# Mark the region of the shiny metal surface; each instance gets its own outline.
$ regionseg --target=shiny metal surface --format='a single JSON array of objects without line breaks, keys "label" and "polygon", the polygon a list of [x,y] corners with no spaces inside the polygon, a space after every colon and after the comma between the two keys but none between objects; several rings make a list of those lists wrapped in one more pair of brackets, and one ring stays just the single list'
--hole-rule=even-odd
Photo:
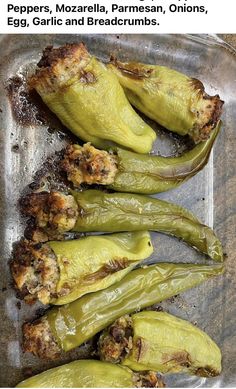
[{"label": "shiny metal surface", "polygon": [[[48,45],[58,45],[68,42],[84,41],[92,53],[107,61],[111,52],[121,59],[136,60],[149,63],[156,63],[174,68],[199,79],[205,84],[207,92],[211,94],[219,93],[225,102],[223,118],[224,125],[216,143],[208,165],[196,176],[177,189],[157,196],[185,206],[191,210],[205,223],[213,227],[222,241],[227,258],[225,276],[211,280],[201,286],[160,304],[166,310],[194,323],[207,332],[221,347],[223,356],[223,371],[220,377],[209,379],[179,375],[169,375],[166,379],[167,386],[178,387],[229,387],[236,386],[236,340],[235,325],[236,303],[235,273],[236,233],[236,106],[236,58],[234,50],[214,36],[161,35],[14,35],[0,36],[1,54],[0,74],[1,82],[0,107],[0,130],[1,176],[0,180],[1,202],[1,223],[0,227],[1,253],[0,291],[1,295],[0,312],[0,347],[1,351],[0,370],[0,383],[1,387],[14,385],[27,376],[29,367],[35,373],[70,360],[89,356],[89,344],[65,356],[59,361],[49,363],[22,353],[20,345],[21,341],[21,325],[26,320],[33,319],[39,306],[27,306],[18,300],[12,287],[8,261],[10,257],[13,243],[22,236],[26,222],[20,217],[17,203],[25,187],[31,183],[36,172],[41,168],[47,157],[53,155],[56,150],[62,149],[71,137],[52,129],[60,125],[56,122],[41,120],[39,105],[24,105],[24,92],[21,93],[22,100],[10,101],[6,89],[9,77],[25,75],[33,70],[40,57],[42,49]],[[173,238],[153,233],[153,240],[155,251],[150,261],[203,262],[209,261],[200,254]],[[159,130],[159,135],[155,145],[155,152],[160,152],[164,155],[174,154],[182,148],[181,141]],[[22,115],[22,107],[25,111]]]}]

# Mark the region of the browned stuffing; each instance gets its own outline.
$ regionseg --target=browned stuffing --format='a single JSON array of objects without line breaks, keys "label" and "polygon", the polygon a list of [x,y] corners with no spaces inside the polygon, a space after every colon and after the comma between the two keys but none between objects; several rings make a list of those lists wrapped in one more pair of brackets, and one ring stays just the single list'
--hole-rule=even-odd
[{"label": "browned stuffing", "polygon": [[91,74],[85,74],[83,70],[91,60],[91,57],[83,43],[77,44],[67,44],[58,48],[53,48],[53,46],[48,46],[43,52],[43,56],[38,64],[38,68],[34,76],[30,79],[29,83],[31,87],[36,89],[39,93],[44,95],[55,92],[59,89],[67,86],[75,80],[81,78],[81,82],[89,82],[94,81]]},{"label": "browned stuffing", "polygon": [[196,143],[203,141],[209,138],[210,133],[216,125],[222,113],[222,109],[224,102],[220,99],[219,95],[209,96],[205,91],[204,86],[201,81],[194,78],[190,80],[190,84],[197,93],[199,98],[199,102],[201,102],[201,107],[196,111],[192,111],[196,118],[195,124],[190,132],[191,136]]},{"label": "browned stuffing", "polygon": [[21,208],[24,215],[34,217],[38,227],[44,229],[48,229],[60,234],[72,230],[76,222],[78,215],[78,206],[73,196],[64,194],[59,192],[41,192],[39,193],[32,193],[24,197],[21,201]]},{"label": "browned stuffing", "polygon": [[39,357],[45,359],[56,359],[60,357],[62,351],[56,341],[52,333],[48,322],[46,318],[41,319],[37,320],[32,323],[25,323],[22,328],[23,334],[23,350],[26,352],[30,352]]},{"label": "browned stuffing", "polygon": [[86,143],[83,147],[76,145],[72,145],[67,148],[61,165],[63,170],[67,173],[68,180],[72,181],[75,186],[79,186],[83,183],[92,184],[98,184],[107,185],[113,183],[115,176],[117,172],[117,158],[115,155],[102,150],[99,150],[93,147],[90,143]]},{"label": "browned stuffing", "polygon": [[161,388],[165,387],[165,384],[161,376],[156,373],[152,371],[148,371],[146,372],[134,373],[134,378],[135,386],[138,387],[147,387],[151,388],[152,387],[157,388]]},{"label": "browned stuffing", "polygon": [[23,292],[26,301],[31,302],[38,299],[44,304],[48,304],[51,298],[56,296],[56,288],[59,277],[59,269],[55,255],[50,247],[46,244],[36,244],[23,239],[15,246],[13,253],[13,259],[11,262],[11,272],[16,286],[20,292]]},{"label": "browned stuffing", "polygon": [[131,349],[133,345],[132,341],[133,331],[133,325],[132,320],[130,316],[123,316],[115,321],[101,336],[98,343],[98,347],[99,351],[100,359],[109,362],[115,363],[119,363],[129,354]]}]

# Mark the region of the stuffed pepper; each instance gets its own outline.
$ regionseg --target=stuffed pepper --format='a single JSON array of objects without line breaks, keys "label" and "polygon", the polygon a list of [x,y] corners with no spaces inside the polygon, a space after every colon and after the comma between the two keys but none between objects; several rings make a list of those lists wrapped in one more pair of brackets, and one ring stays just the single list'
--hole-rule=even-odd
[{"label": "stuffed pepper", "polygon": [[66,304],[88,293],[104,289],[120,280],[138,264],[144,259],[150,256],[153,251],[152,245],[149,233],[145,232],[136,232],[94,236],[90,236],[75,240],[59,241],[51,241],[43,244],[22,240],[15,248],[14,253],[14,257],[11,263],[12,274],[17,288],[24,294],[26,301],[30,301],[38,299],[45,304],[51,303],[57,305]]},{"label": "stuffed pepper", "polygon": [[23,324],[23,349],[45,359],[54,359],[59,358],[63,350],[68,351],[77,347],[111,324],[117,319],[122,316],[150,306],[166,299],[188,289],[198,285],[209,278],[223,273],[225,268],[221,265],[216,265],[212,266],[183,264],[160,263],[160,264],[134,270],[128,274],[121,280],[106,289],[85,295],[73,302],[59,307],[55,307],[47,311],[45,315],[35,321]]},{"label": "stuffed pepper", "polygon": [[185,320],[176,317],[165,312],[145,311],[129,316],[125,316],[118,319],[106,330],[102,334],[99,339],[99,353],[102,360],[114,363],[119,363],[130,368],[135,371],[150,369],[164,373],[175,373],[184,372],[200,376],[211,377],[219,375],[221,371],[221,353],[219,348],[209,336],[198,328]]},{"label": "stuffed pepper", "polygon": [[205,167],[208,161],[212,147],[220,129],[220,122],[211,133],[208,140],[197,145],[190,150],[177,157],[166,157],[155,155],[144,155],[118,148],[109,149],[111,151],[98,150],[88,143],[82,146],[78,145],[72,145],[68,146],[61,164],[63,170],[66,172],[68,180],[72,182],[75,187],[78,187],[84,183],[89,185],[94,184],[105,185],[111,189],[122,192],[128,192],[146,194],[152,194],[166,191],[175,188],[192,177]]},{"label": "stuffed pepper", "polygon": [[219,119],[222,111],[223,102],[218,95],[211,96],[206,93],[204,86],[201,81],[164,66],[153,65],[131,62],[122,63],[113,58],[111,62],[107,67],[114,72],[123,88],[128,99],[132,105],[167,129],[182,135],[189,135],[196,143],[206,140]]},{"label": "stuffed pepper", "polygon": [[36,89],[42,99],[51,110],[56,114],[63,124],[82,140],[90,142],[100,148],[105,147],[112,143],[116,143],[140,153],[147,153],[152,149],[152,145],[156,137],[155,131],[147,124],[142,119],[134,110],[127,99],[123,90],[113,72],[107,68],[104,64],[89,53],[83,43],[78,44],[70,44],[57,48],[49,47],[45,49],[35,74],[29,81],[31,87]]},{"label": "stuffed pepper", "polygon": [[190,212],[186,209],[175,204],[160,200],[136,194],[118,193],[107,193],[96,190],[89,190],[80,192],[73,191],[71,195],[67,195],[57,192],[47,193],[49,192],[33,193],[28,195],[22,201],[22,209],[25,215],[34,216],[36,224],[40,229],[33,232],[32,236],[34,240],[43,239],[47,239],[67,231],[88,232],[96,231],[107,232],[150,230],[169,234],[181,239],[189,245],[206,254],[211,258],[217,261],[223,261],[222,245],[211,228],[203,224]]}]

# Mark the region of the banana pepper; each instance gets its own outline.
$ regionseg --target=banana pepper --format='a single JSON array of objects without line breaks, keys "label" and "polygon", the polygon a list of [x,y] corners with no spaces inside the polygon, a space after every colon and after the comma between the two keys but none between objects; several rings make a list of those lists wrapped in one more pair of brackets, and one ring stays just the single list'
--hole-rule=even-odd
[{"label": "banana pepper", "polygon": [[92,142],[95,146],[102,148],[114,142],[140,153],[147,153],[151,150],[153,142],[156,138],[156,134],[152,128],[142,120],[140,116],[134,111],[116,77],[111,70],[107,69],[105,65],[97,59],[89,54],[85,46],[82,43],[78,44],[68,44],[62,47],[55,49],[49,47],[44,50],[42,58],[38,65],[39,67],[35,75],[31,78],[30,83],[31,87],[34,87],[48,107],[56,114],[63,124],[77,136],[83,140]]},{"label": "banana pepper", "polygon": [[208,140],[197,145],[192,149],[177,157],[168,157],[138,154],[130,151],[118,148],[114,148],[108,152],[95,149],[90,143],[83,146],[73,145],[68,146],[61,165],[63,170],[66,171],[68,179],[73,182],[74,186],[80,186],[82,183],[106,185],[111,189],[118,191],[147,194],[162,192],[175,188],[196,174],[207,164],[212,147],[220,129],[220,122],[211,133]]},{"label": "banana pepper", "polygon": [[[149,230],[165,233],[181,239],[189,245],[206,254],[211,258],[217,261],[223,261],[222,245],[212,229],[207,226],[202,224],[193,214],[184,208],[172,203],[136,194],[116,193],[107,193],[96,190],[88,190],[79,192],[73,190],[72,195],[65,195],[57,192],[47,193],[34,193],[27,196],[22,203],[24,213],[35,218],[37,226],[46,231],[49,237],[51,233],[71,231],[84,232],[91,232],[95,231],[108,232]],[[35,240],[41,235],[35,232]]]},{"label": "banana pepper", "polygon": [[224,272],[224,267],[220,265],[209,266],[203,265],[160,263],[160,264],[134,270],[128,274],[120,281],[103,290],[88,294],[69,304],[53,308],[47,312],[44,316],[31,323],[25,323],[23,326],[23,347],[24,351],[31,352],[41,358],[54,359],[60,357],[62,351],[68,351],[77,347],[88,340],[122,316],[147,307],[157,303],[197,285],[211,277],[219,275]]},{"label": "banana pepper", "polygon": [[42,244],[35,244],[25,240],[21,242],[15,247],[14,258],[11,264],[12,274],[18,289],[24,292],[28,301],[38,299],[45,304],[51,303],[57,305],[67,304],[88,293],[103,289],[119,281],[138,264],[144,259],[151,255],[153,249],[149,233],[147,232],[133,232],[107,235],[91,236],[85,237],[78,240],[58,241],[53,241]]},{"label": "banana pepper", "polygon": [[15,387],[32,388],[110,388],[146,387],[164,387],[164,384],[161,378],[151,371],[147,372],[135,373],[126,367],[98,361],[94,360],[77,360],[61,366],[53,368],[23,381]]},{"label": "banana pepper", "polygon": [[151,369],[164,373],[171,373],[186,372],[192,374],[209,377],[220,375],[221,369],[221,353],[219,348],[209,336],[198,328],[185,320],[176,317],[164,312],[145,311],[129,316],[125,316],[118,319],[106,330],[101,335],[99,341],[99,353],[102,360],[121,364],[130,368],[135,371]]},{"label": "banana pepper", "polygon": [[169,130],[177,133],[181,135],[188,135],[197,143],[208,138],[209,134],[216,124],[220,117],[222,110],[223,102],[218,95],[210,96],[205,92],[204,86],[201,81],[187,76],[172,69],[162,66],[130,62],[122,63],[114,59],[107,67],[114,72],[123,88],[129,101],[134,106],[150,118],[154,120]]}]

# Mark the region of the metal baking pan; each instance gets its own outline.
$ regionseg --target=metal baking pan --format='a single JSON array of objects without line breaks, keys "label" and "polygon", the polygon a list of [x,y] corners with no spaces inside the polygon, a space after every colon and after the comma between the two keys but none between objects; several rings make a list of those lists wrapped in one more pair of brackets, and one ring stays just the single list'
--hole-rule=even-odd
[{"label": "metal baking pan", "polygon": [[[204,223],[213,227],[222,241],[227,258],[227,272],[223,277],[212,279],[198,287],[160,304],[166,310],[194,323],[207,332],[220,346],[223,354],[223,371],[220,377],[210,379],[180,375],[169,375],[166,379],[167,386],[176,387],[229,387],[236,386],[236,341],[235,324],[236,304],[235,297],[236,209],[236,96],[235,92],[236,78],[236,57],[233,49],[215,36],[163,35],[91,35],[0,35],[1,59],[0,69],[1,85],[0,102],[1,140],[0,144],[1,166],[0,188],[1,202],[1,222],[0,226],[1,256],[0,286],[1,298],[0,313],[1,317],[0,326],[0,387],[13,386],[28,375],[76,358],[84,358],[89,356],[90,348],[88,344],[66,355],[59,361],[48,363],[21,352],[21,326],[24,321],[35,317],[41,305],[27,306],[17,298],[12,286],[8,262],[11,254],[12,244],[22,236],[25,226],[25,221],[21,219],[17,203],[22,192],[34,179],[35,173],[40,169],[47,158],[65,146],[70,140],[69,132],[55,130],[61,125],[48,116],[44,108],[39,102],[29,103],[25,95],[24,82],[25,75],[33,70],[40,57],[42,49],[48,45],[59,45],[69,42],[84,41],[92,53],[107,61],[111,53],[120,58],[164,65],[171,67],[202,80],[208,93],[213,94],[218,93],[225,102],[223,118],[224,125],[216,143],[208,165],[197,175],[177,189],[157,196],[185,206],[192,210]],[[173,238],[158,234],[152,234],[155,251],[151,261],[192,262],[206,262],[210,260]],[[179,139],[157,129],[159,133],[154,150],[165,155],[173,155],[183,147]],[[9,78],[18,77],[9,82]]]}]

